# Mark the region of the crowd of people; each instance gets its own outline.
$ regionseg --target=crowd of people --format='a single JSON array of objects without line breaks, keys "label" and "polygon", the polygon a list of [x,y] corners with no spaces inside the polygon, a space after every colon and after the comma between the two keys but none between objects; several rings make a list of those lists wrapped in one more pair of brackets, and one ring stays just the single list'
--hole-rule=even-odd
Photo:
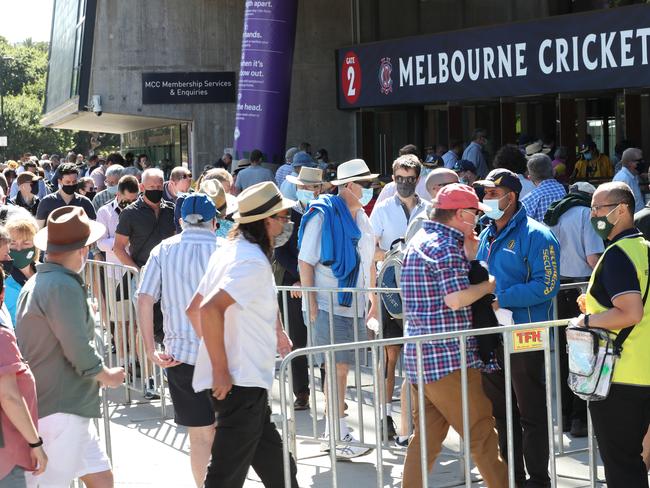
[{"label": "crowd of people", "polygon": [[[587,436],[587,416],[590,411],[609,487],[647,487],[650,462],[650,369],[647,362],[650,328],[644,293],[648,285],[650,213],[640,188],[645,165],[640,148],[625,147],[613,163],[587,137],[571,176],[567,167],[567,150],[547,142],[527,140],[500,148],[490,162],[485,153],[486,131],[478,128],[465,148],[458,142],[426,148],[423,158],[415,145],[403,146],[393,164],[389,182],[383,186],[362,158],[334,165],[324,148],[312,155],[308,142],[287,150],[285,163],[274,169],[257,149],[236,163],[228,153],[196,178],[185,164],[164,172],[143,156],[45,156],[7,162],[0,178],[0,298],[0,487],[64,487],[77,478],[93,488],[113,487],[112,468],[91,419],[101,416],[99,387],[119,387],[131,370],[107,366],[95,345],[95,312],[89,303],[84,271],[88,258],[138,270],[137,283],[119,271],[100,292],[117,305],[135,306],[146,360],[164,368],[177,424],[189,428],[191,470],[197,487],[241,487],[251,466],[266,486],[284,486],[281,437],[271,420],[267,394],[273,383],[276,357],[306,346],[309,327],[313,346],[465,330],[508,322],[516,324],[553,320],[556,295],[559,318],[576,318],[578,325],[619,331],[631,327],[607,399],[588,405],[567,389],[563,391],[562,422],[564,431],[575,437]],[[450,427],[463,435],[461,404],[461,355],[457,338],[422,344],[423,371],[419,370],[415,343],[386,347],[385,392],[381,413],[396,444],[406,447],[403,487],[422,486],[420,413],[426,412],[427,458],[431,469]],[[488,487],[507,487],[507,427],[504,347],[499,338],[478,335],[467,341],[470,452]],[[512,372],[514,473],[517,487],[551,487],[543,351],[511,355]],[[339,459],[351,459],[367,453],[345,418],[347,380],[356,358],[352,350],[335,352],[332,374],[338,391],[337,430],[331,430],[328,415],[321,443],[326,451],[333,444]],[[305,356],[292,360],[294,409],[310,408],[310,371]],[[400,310],[375,293],[303,291],[299,287],[368,289],[374,287],[401,287]],[[401,387],[400,426],[393,421],[396,367],[403,352],[406,376]],[[400,281],[383,282],[392,255],[401,254]],[[560,284],[590,282],[584,294],[576,288],[560,291]],[[278,298],[276,285],[294,286],[286,301]],[[561,376],[568,376],[567,355],[560,348]],[[417,405],[419,379],[424,382],[424,405]],[[291,486],[298,486],[296,464],[291,460]],[[409,388],[413,405],[412,418],[405,414]],[[147,381],[147,399],[157,395]],[[110,314],[106,326],[120,320]],[[324,370],[324,356],[315,361]]]}]

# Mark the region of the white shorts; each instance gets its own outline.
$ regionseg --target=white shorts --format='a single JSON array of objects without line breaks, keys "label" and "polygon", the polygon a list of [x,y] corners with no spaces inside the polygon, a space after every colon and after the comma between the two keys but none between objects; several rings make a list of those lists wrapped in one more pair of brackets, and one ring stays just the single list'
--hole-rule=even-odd
[{"label": "white shorts", "polygon": [[43,447],[48,457],[48,464],[45,472],[38,476],[33,476],[30,472],[26,474],[28,488],[68,488],[74,479],[90,474],[111,470],[110,462],[106,454],[103,441],[99,437],[92,419],[64,413],[57,413],[39,419],[38,424],[39,433],[43,440]]}]

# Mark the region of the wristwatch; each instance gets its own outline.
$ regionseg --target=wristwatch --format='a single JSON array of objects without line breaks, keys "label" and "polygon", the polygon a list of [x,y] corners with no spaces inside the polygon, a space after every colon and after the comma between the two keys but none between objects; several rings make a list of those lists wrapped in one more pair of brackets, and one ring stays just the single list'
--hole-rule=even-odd
[{"label": "wristwatch", "polygon": [[40,436],[39,439],[39,441],[35,443],[28,443],[29,447],[31,448],[35,448],[39,447],[43,445],[43,440]]},{"label": "wristwatch", "polygon": [[585,314],[583,321],[585,328],[589,328],[589,320],[590,314]]}]

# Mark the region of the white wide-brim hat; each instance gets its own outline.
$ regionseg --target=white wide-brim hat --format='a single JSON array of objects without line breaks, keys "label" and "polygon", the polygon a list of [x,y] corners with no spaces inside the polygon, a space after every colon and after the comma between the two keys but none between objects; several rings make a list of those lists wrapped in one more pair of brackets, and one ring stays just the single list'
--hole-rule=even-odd
[{"label": "white wide-brim hat", "polygon": [[324,183],[323,178],[323,170],[317,168],[313,168],[305,166],[302,166],[298,176],[291,175],[287,175],[286,178],[289,182],[297,185],[306,186],[320,185]]},{"label": "white wide-brim hat", "polygon": [[236,222],[243,224],[261,220],[271,216],[283,210],[291,208],[296,205],[295,201],[283,197],[277,186],[272,182],[266,181],[250,186],[240,193],[237,199],[238,203],[238,211],[234,213],[233,218]]},{"label": "white wide-brim hat", "polygon": [[538,153],[546,154],[550,153],[551,149],[550,147],[542,145],[539,141],[534,143],[530,144],[525,148],[526,153],[526,157],[529,158]]},{"label": "white wide-brim hat", "polygon": [[369,168],[363,159],[353,159],[339,165],[337,169],[337,179],[330,182],[333,185],[338,186],[346,184],[350,182],[359,181],[364,181],[376,179],[379,175],[377,174],[371,174]]}]

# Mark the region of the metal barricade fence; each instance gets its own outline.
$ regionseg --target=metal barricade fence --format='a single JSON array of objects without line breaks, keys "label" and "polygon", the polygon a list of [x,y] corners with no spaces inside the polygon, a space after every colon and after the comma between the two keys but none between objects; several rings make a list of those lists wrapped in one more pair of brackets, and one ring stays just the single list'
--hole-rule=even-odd
[{"label": "metal barricade fence", "polygon": [[[497,333],[502,335],[504,347],[504,373],[507,385],[511,384],[510,354],[513,350],[513,333],[534,329],[543,341],[535,350],[543,350],[544,356],[549,451],[552,486],[557,484],[556,457],[589,451],[589,481],[592,488],[597,482],[595,445],[590,418],[588,422],[589,447],[565,452],[562,440],[561,380],[559,362],[559,326],[567,326],[568,320],[558,320],[449,333],[441,333],[415,337],[388,339],[381,339],[382,317],[379,313],[379,334],[376,340],[359,339],[357,323],[363,318],[354,318],[354,343],[313,346],[312,325],[307,327],[307,348],[295,350],[282,361],[279,371],[281,414],[277,420],[281,421],[285,453],[285,476],[289,468],[289,450],[297,455],[296,446],[297,438],[318,441],[318,409],[314,376],[315,354],[325,355],[326,385],[333,385],[337,383],[334,365],[336,351],[354,351],[355,359],[354,376],[355,394],[349,399],[356,400],[359,430],[359,442],[354,445],[376,448],[377,466],[382,466],[383,450],[390,449],[386,437],[385,393],[382,372],[385,366],[384,347],[394,345],[415,344],[417,348],[418,388],[418,405],[423,405],[422,362],[422,344],[429,341],[456,338],[460,341],[461,363],[463,429],[468,435],[461,441],[458,455],[459,477],[451,486],[460,484],[471,485],[471,460],[469,451],[469,424],[467,398],[467,364],[466,337]],[[310,387],[311,435],[296,435],[294,403],[290,401],[292,390],[291,361],[300,356],[307,356]],[[283,306],[285,328],[291,333],[292,324],[288,320],[288,293],[298,290],[302,292],[320,291],[328,294],[330,339],[335,334],[332,315],[334,299],[339,291],[353,292],[355,305],[361,293],[395,293],[398,289],[325,289],[313,287],[278,287],[281,294],[280,300]],[[339,437],[339,408],[327,408],[323,413],[328,417],[330,453],[332,469],[332,486],[337,486],[336,473],[336,441]],[[512,390],[506,387],[506,395],[509,474],[510,486],[514,487],[512,440]],[[373,433],[365,432],[363,406],[373,406]],[[338,405],[338,388],[325,387],[324,391],[327,405]],[[422,446],[426,445],[424,411],[419,417]],[[428,474],[425,450],[423,446],[422,468],[424,487]],[[361,381],[362,371],[371,374],[371,385],[363,385]],[[557,425],[553,420],[553,387],[556,391]],[[377,486],[384,486],[382,469],[378,469]],[[585,287],[585,283],[562,285],[562,289]],[[551,334],[554,340],[555,360],[551,360]],[[371,395],[364,396],[363,386],[372,386]],[[309,318],[309,300],[305,300],[304,310]],[[410,407],[400,413],[410,417]],[[552,364],[555,364],[556,375],[553,380]]]},{"label": "metal barricade fence", "polygon": [[132,392],[144,393],[148,388],[158,391],[161,402],[161,416],[165,416],[166,400],[162,368],[150,362],[146,355],[141,335],[138,333],[135,294],[139,277],[139,271],[133,267],[102,261],[88,260],[85,270],[85,280],[90,298],[97,313],[101,332],[102,343],[105,349],[104,357],[109,367],[118,366],[124,367],[127,373],[124,387],[125,403],[130,403]]}]

